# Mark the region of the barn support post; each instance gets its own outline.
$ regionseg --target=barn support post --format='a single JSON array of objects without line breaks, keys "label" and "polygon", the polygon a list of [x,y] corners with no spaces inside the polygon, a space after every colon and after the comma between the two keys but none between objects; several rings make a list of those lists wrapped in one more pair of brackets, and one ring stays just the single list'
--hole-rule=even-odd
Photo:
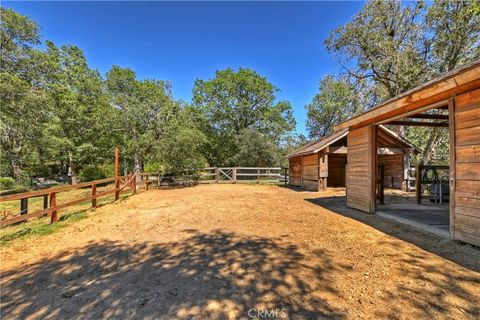
[{"label": "barn support post", "polygon": [[450,98],[448,105],[448,112],[449,134],[449,178],[450,182],[449,201],[449,231],[451,239],[455,239],[455,210],[456,178],[456,155],[455,122],[455,102],[454,98]]},{"label": "barn support post", "polygon": [[422,189],[421,191],[422,186],[421,175],[421,171],[423,170],[423,166],[422,164],[418,164],[416,170],[416,182],[415,180],[416,186],[416,198],[417,204],[421,204],[422,200]]},{"label": "barn support post", "polygon": [[376,209],[376,197],[377,163],[378,163],[377,156],[377,125],[369,125],[368,128],[368,149],[368,170],[370,177],[370,183],[369,198],[370,202],[369,209],[368,213],[375,213]]},{"label": "barn support post", "polygon": [[[54,192],[50,194],[50,208],[54,208],[57,206],[56,201],[56,192]],[[55,210],[54,209],[51,213],[51,223],[58,221],[57,211]]]},{"label": "barn support post", "polygon": [[118,200],[120,195],[120,189],[119,191],[120,186],[119,173],[119,149],[117,145],[115,148],[115,190],[116,188],[115,196],[115,200]]},{"label": "barn support post", "polygon": [[384,169],[384,164],[381,164],[380,167],[379,173],[380,177],[379,184],[379,198],[380,204],[384,204]]}]

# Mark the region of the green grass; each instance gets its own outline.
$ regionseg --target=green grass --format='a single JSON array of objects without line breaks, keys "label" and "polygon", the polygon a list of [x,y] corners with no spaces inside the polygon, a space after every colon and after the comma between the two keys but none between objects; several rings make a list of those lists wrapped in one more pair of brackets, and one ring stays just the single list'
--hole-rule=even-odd
[{"label": "green grass", "polygon": [[50,224],[49,221],[49,217],[40,218],[24,223],[22,223],[4,228],[1,233],[0,240],[0,246],[6,245],[17,239],[29,237],[42,236],[54,233],[63,228],[76,222],[88,217],[88,213],[89,209],[73,212],[62,215],[56,223]]},{"label": "green grass", "polygon": [[[6,246],[17,240],[30,240],[34,238],[54,233],[64,228],[88,217],[88,215],[96,210],[91,207],[91,201],[87,201],[70,207],[58,213],[59,219],[56,223],[50,224],[50,217],[45,217],[35,218],[28,221],[15,224],[0,229],[0,246]],[[83,196],[81,193],[85,193],[85,191],[78,191],[77,190],[70,192],[65,192],[62,203]],[[114,195],[110,195],[97,200],[97,207],[98,207],[114,202]],[[131,193],[127,193],[122,195],[121,194],[119,201],[123,201],[129,197],[130,197]],[[33,203],[39,205],[40,200]],[[31,208],[29,204],[29,211],[32,212]],[[43,198],[41,202],[43,205]]]}]

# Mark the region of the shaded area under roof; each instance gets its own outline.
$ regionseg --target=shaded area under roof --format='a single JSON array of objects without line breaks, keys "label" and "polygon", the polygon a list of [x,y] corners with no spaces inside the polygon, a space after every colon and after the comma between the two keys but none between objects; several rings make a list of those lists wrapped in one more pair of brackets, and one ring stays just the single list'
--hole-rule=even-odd
[{"label": "shaded area under roof", "polygon": [[[316,140],[310,142],[288,155],[287,158],[317,153],[328,146],[334,143],[347,136],[348,132],[347,128],[340,130]],[[381,125],[378,126],[379,132],[378,131],[379,141],[379,147],[390,147],[410,149],[419,150],[417,148],[405,139],[397,134],[393,131]]]}]

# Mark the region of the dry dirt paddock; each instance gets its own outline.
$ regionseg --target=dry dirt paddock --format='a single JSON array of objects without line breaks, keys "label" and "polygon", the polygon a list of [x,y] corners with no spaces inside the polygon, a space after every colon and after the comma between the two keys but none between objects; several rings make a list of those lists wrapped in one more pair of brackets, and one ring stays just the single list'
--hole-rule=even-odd
[{"label": "dry dirt paddock", "polygon": [[301,192],[277,186],[245,185],[203,185],[191,188],[145,191],[122,202],[104,206],[90,213],[89,217],[51,235],[18,241],[0,249],[1,257],[1,319],[229,319],[272,316],[293,319],[371,319],[376,318],[425,319],[478,319],[480,312],[480,249],[427,234],[408,227],[397,225],[385,219],[344,208],[343,191],[331,190],[323,193]]}]

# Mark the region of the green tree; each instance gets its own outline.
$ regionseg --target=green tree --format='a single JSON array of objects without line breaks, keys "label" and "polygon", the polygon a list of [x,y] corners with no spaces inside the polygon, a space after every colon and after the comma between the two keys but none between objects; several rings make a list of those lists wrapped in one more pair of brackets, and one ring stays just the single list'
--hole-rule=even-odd
[{"label": "green tree", "polygon": [[50,157],[68,165],[73,184],[77,183],[77,174],[87,164],[92,165],[104,163],[106,157],[111,156],[113,148],[104,146],[105,139],[110,133],[110,128],[106,127],[108,117],[115,111],[109,104],[107,97],[102,89],[102,80],[98,71],[89,68],[87,61],[81,49],[75,46],[63,46],[58,48],[52,43],[48,42],[48,51],[55,63],[55,79],[51,82],[48,91],[55,103],[51,117],[45,127],[46,138],[44,144],[51,152]]},{"label": "green tree", "polygon": [[[407,3],[403,4],[399,1],[383,1],[373,0],[367,2],[360,12],[349,23],[336,29],[325,42],[328,50],[335,56],[348,75],[369,85],[369,90],[377,104],[415,87],[440,73],[448,71],[471,59],[479,56],[480,31],[479,0],[463,1],[436,1],[431,5],[426,5],[421,1]],[[409,128],[401,132],[413,138],[412,142],[424,150],[422,157],[424,162],[430,162],[434,159],[444,159],[438,156],[448,154],[448,144],[444,138],[446,131],[441,129],[429,129]],[[427,135],[428,139],[415,139],[421,135]],[[372,105],[367,103],[367,107]]]},{"label": "green tree", "polygon": [[134,159],[134,170],[138,172],[142,171],[144,167],[146,157],[153,152],[155,144],[163,135],[166,123],[171,119],[176,116],[179,110],[179,105],[172,100],[169,90],[169,84],[160,80],[137,80],[135,72],[129,69],[113,66],[107,74],[106,83],[113,105],[120,113],[120,120],[118,124],[118,129],[123,131],[124,143],[127,154]]},{"label": "green tree", "polygon": [[49,78],[45,68],[39,66],[47,65],[45,56],[35,48],[39,41],[38,25],[28,18],[9,9],[0,8],[1,19],[0,24],[0,49],[1,53],[0,88],[0,134],[1,152],[0,159],[2,163],[0,175],[11,175],[18,180],[25,174],[27,168],[38,165],[35,154],[35,146],[42,135],[42,125],[46,120],[51,104],[51,98],[43,91],[42,82],[31,77],[35,70],[38,79]]},{"label": "green tree", "polygon": [[[263,137],[256,142],[266,141],[278,146],[283,136],[287,134],[294,128],[295,124],[290,104],[285,101],[276,102],[276,93],[280,90],[253,70],[241,68],[237,71],[230,69],[217,71],[215,78],[207,81],[201,80],[196,80],[193,91],[195,108],[202,113],[204,118],[201,122],[202,131],[206,134],[208,140],[202,148],[203,153],[210,165],[240,165],[240,159],[235,156],[241,148],[241,144],[250,143],[241,138],[248,128],[248,132],[257,131],[256,137]],[[264,148],[269,149],[269,145],[257,145],[258,150]]]},{"label": "green tree", "polygon": [[178,173],[185,169],[200,168],[207,166],[206,161],[201,152],[201,146],[207,141],[204,133],[197,127],[198,115],[191,107],[179,101],[179,108],[176,114],[167,121],[164,126],[163,132],[161,137],[155,145],[155,151],[148,157],[147,161],[158,163],[165,172],[174,172]]},{"label": "green tree", "polygon": [[310,138],[317,138],[332,133],[334,126],[346,120],[362,111],[362,105],[358,93],[355,89],[354,85],[350,83],[344,78],[336,78],[332,75],[328,75],[320,81],[319,88],[319,93],[315,95],[312,102],[306,106],[307,112],[307,128]]},{"label": "green tree", "polygon": [[372,81],[381,100],[387,100],[425,81],[429,76],[424,57],[426,51],[423,40],[424,35],[420,20],[425,11],[425,7],[422,1],[408,3],[404,5],[399,1],[389,1],[373,0],[367,2],[360,12],[354,16],[353,20],[335,30],[325,42],[327,49],[337,57],[338,61],[353,78]]}]

